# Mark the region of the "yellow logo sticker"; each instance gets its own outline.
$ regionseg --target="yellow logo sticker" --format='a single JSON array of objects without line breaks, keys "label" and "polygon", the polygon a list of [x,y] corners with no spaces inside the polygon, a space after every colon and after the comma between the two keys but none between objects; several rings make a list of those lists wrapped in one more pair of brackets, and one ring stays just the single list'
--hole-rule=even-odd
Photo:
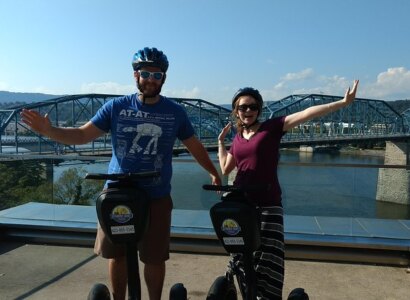
[{"label": "yellow logo sticker", "polygon": [[119,205],[115,207],[114,207],[110,215],[110,218],[116,222],[122,224],[127,222],[133,218],[133,214],[130,208],[124,205]]},{"label": "yellow logo sticker", "polygon": [[239,225],[235,220],[231,219],[225,219],[222,223],[221,230],[227,234],[233,236],[233,235],[237,235],[241,230],[240,226]]}]

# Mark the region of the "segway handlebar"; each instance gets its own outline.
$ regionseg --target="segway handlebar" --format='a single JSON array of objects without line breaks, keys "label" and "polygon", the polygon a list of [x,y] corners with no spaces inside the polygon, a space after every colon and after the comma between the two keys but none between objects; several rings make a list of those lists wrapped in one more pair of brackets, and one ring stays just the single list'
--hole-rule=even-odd
[{"label": "segway handlebar", "polygon": [[160,175],[160,171],[146,171],[148,172],[130,173],[117,173],[113,174],[95,173],[90,173],[86,174],[85,179],[106,180],[120,181],[123,180],[134,180],[146,178],[157,177]]}]

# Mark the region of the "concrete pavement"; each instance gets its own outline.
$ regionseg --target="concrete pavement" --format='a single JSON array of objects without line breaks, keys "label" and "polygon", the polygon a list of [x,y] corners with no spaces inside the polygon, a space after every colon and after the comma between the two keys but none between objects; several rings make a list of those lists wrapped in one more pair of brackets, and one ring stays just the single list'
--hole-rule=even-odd
[{"label": "concrete pavement", "polygon": [[[97,282],[108,284],[106,260],[96,257],[90,247],[81,247],[29,244],[0,241],[0,300],[19,299],[85,299],[91,286]],[[311,299],[374,299],[393,300],[410,299],[410,274],[406,267],[399,267],[307,261],[286,260],[286,269],[284,295],[288,294],[294,287],[304,287]],[[187,289],[189,299],[205,299],[208,290],[214,278],[224,273],[229,256],[180,253],[171,253],[171,258],[167,263],[167,272],[163,294],[163,299],[167,299],[170,287],[177,282],[183,282]],[[142,299],[147,299],[146,286],[143,282]]]}]

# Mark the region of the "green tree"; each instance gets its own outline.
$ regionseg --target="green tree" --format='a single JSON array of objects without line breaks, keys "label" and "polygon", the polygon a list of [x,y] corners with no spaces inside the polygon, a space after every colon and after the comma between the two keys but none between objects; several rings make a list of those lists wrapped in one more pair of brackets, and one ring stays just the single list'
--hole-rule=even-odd
[{"label": "green tree", "polygon": [[0,209],[4,209],[20,205],[29,202],[52,202],[52,187],[51,183],[47,181],[46,170],[46,165],[44,162],[36,160],[17,160],[9,162],[0,162]]},{"label": "green tree", "polygon": [[60,178],[54,185],[54,198],[56,203],[68,204],[71,205],[93,205],[97,196],[101,191],[103,186],[102,182],[89,181],[84,179],[86,173],[84,169],[80,168],[71,168],[65,171],[64,171]]}]

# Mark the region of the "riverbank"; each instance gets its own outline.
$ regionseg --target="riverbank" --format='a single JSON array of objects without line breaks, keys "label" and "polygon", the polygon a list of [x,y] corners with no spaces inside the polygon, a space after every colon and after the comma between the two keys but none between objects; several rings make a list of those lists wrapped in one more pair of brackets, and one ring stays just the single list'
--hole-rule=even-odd
[{"label": "riverbank", "polygon": [[[336,152],[334,148],[329,148],[328,152],[324,149],[322,147],[320,153],[337,153],[350,155],[371,156],[380,157],[384,157],[385,153],[385,149],[384,148],[372,149],[364,149],[352,147],[345,147],[338,149]],[[315,151],[303,151],[298,147],[296,148],[282,148],[281,151],[300,152],[308,152],[315,153]]]},{"label": "riverbank", "polygon": [[357,155],[372,156],[377,156],[384,157],[385,153],[385,149],[384,148],[376,149],[364,149],[349,147],[344,148],[340,149],[340,153],[345,154]]}]

